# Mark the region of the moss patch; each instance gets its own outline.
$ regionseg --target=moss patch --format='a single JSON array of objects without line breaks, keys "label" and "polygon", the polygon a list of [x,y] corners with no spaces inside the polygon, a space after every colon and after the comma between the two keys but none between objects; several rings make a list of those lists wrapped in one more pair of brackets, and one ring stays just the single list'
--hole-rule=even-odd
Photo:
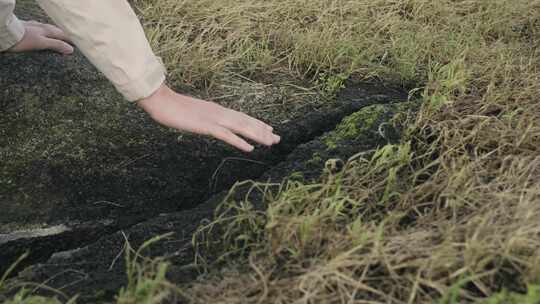
[{"label": "moss patch", "polygon": [[382,120],[382,116],[385,112],[386,107],[383,105],[374,105],[365,108],[347,117],[337,126],[336,130],[323,139],[329,150],[330,149],[336,149],[338,140],[346,140],[356,138],[362,135],[367,131],[372,129],[374,125]]}]

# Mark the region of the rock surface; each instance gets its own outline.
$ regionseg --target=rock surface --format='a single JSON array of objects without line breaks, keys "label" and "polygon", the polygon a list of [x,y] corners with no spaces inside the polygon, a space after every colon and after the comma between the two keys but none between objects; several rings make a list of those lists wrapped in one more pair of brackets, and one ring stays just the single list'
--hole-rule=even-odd
[{"label": "rock surface", "polygon": [[[126,282],[124,262],[122,252],[127,241],[132,248],[139,248],[147,239],[173,231],[173,236],[153,245],[144,255],[151,257],[167,257],[172,264],[169,274],[170,279],[177,283],[184,283],[194,279],[197,273],[193,265],[195,251],[192,245],[192,236],[200,224],[212,218],[214,209],[227,193],[223,192],[192,209],[158,216],[133,226],[128,229],[105,236],[93,244],[78,249],[55,254],[47,262],[30,268],[20,275],[24,281],[48,282],[48,285],[61,290],[69,295],[79,294],[82,302],[92,303],[110,300]],[[298,147],[282,162],[272,168],[257,180],[261,181],[280,182],[285,178],[293,176],[300,171],[305,179],[316,178],[323,172],[328,159],[340,159],[345,161],[356,153],[369,151],[387,143],[393,143],[398,139],[396,130],[389,126],[382,128],[394,115],[415,109],[416,103],[407,102],[402,104],[380,105],[367,107],[348,117],[334,130]],[[237,197],[245,197],[247,188],[240,187],[236,192]],[[356,130],[354,137],[343,134],[342,129]],[[257,201],[257,197],[251,197],[251,201]]]},{"label": "rock surface", "polygon": [[[271,149],[260,149],[252,155],[242,154],[216,141],[159,127],[134,105],[124,101],[108,82],[79,53],[66,57],[46,52],[25,54],[0,54],[0,208],[0,274],[25,252],[30,249],[30,255],[21,266],[47,261],[53,253],[87,246],[109,235],[153,218],[157,221],[163,220],[162,214],[186,211],[179,214],[182,224],[166,224],[179,230],[184,225],[191,227],[197,224],[190,220],[193,212],[211,212],[211,207],[192,208],[240,180],[256,178],[281,161],[296,147],[331,129],[344,117],[368,105],[389,103],[406,99],[406,93],[385,89],[377,84],[352,84],[333,102],[324,103],[305,112],[289,113],[293,120],[272,122],[284,140],[280,145]],[[47,20],[32,1],[18,1],[18,15],[23,19]],[[116,248],[108,247],[102,254],[110,254]],[[242,101],[249,104],[249,96]]]}]

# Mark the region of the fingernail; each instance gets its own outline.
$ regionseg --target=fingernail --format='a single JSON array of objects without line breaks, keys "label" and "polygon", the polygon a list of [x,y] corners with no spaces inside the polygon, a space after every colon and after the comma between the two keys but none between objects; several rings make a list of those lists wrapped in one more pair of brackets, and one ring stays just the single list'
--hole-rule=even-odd
[{"label": "fingernail", "polygon": [[65,55],[70,55],[74,52],[74,48],[72,47],[67,47],[61,52]]}]

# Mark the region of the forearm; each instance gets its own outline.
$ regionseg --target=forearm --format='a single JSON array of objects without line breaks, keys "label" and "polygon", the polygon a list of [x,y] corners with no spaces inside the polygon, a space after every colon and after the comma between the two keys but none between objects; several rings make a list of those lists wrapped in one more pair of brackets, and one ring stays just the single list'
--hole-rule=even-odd
[{"label": "forearm", "polygon": [[101,70],[123,95],[129,100],[136,101],[155,121],[166,126],[186,131],[213,136],[246,152],[253,150],[254,146],[248,143],[243,137],[268,146],[278,143],[280,139],[267,124],[245,114],[228,109],[214,103],[179,94],[173,91],[164,84],[165,70],[160,60],[153,53],[138,19],[126,0],[37,0],[42,7],[97,68]]},{"label": "forearm", "polygon": [[4,51],[10,48],[20,41],[23,38],[25,31],[23,24],[21,23],[13,13],[15,2],[14,0],[0,0],[0,51]]},{"label": "forearm", "polygon": [[127,1],[123,0],[97,0],[85,1],[63,0],[37,0],[40,5],[55,22],[59,26],[66,32],[73,42],[96,67],[112,82],[120,93],[127,99],[131,101],[140,100],[149,96],[155,92],[165,80],[165,70],[159,58],[155,56],[146,38],[139,21]]}]

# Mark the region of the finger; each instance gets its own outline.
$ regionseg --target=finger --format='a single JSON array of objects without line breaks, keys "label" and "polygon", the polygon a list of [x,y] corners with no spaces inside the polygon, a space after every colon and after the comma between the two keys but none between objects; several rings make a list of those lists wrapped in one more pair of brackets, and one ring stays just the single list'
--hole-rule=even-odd
[{"label": "finger", "polygon": [[266,129],[266,130],[273,131],[273,127],[260,120],[250,116],[244,113],[240,113],[244,116],[245,119],[249,119],[255,122],[261,126],[262,127]]},{"label": "finger", "polygon": [[271,126],[259,120],[257,120],[257,121],[262,127],[271,132],[273,132],[274,128]]},{"label": "finger", "polygon": [[211,132],[211,135],[216,138],[233,146],[241,150],[246,152],[250,152],[253,151],[254,147],[238,136],[233,133],[229,130],[225,128],[221,127],[217,127],[216,129]]},{"label": "finger", "polygon": [[45,36],[49,38],[61,40],[67,42],[71,42],[71,41],[68,36],[67,36],[63,30],[55,26],[49,24],[45,25],[44,24]]},{"label": "finger", "polygon": [[245,118],[240,123],[234,124],[231,128],[232,131],[266,146],[270,146],[279,142],[280,138],[267,128],[267,125],[261,123],[255,119],[248,116]]},{"label": "finger", "polygon": [[277,140],[273,134],[266,126],[259,121],[245,114],[231,110],[228,111],[227,119],[221,122],[221,126],[226,128],[237,134],[239,134],[258,143],[269,146],[273,144]]},{"label": "finger", "polygon": [[44,44],[43,49],[47,49],[55,51],[62,54],[68,55],[73,53],[74,52],[74,48],[69,44],[61,40],[46,38]]},{"label": "finger", "polygon": [[244,113],[238,112],[244,117],[242,118],[248,120],[257,124],[262,128],[263,128],[269,132],[272,133],[270,137],[270,142],[271,140],[273,144],[279,143],[280,139],[281,138],[277,135],[273,134],[273,132],[274,128],[271,126],[260,120],[250,116]]},{"label": "finger", "polygon": [[271,135],[272,133],[265,128],[253,122],[248,121],[244,120],[244,121],[240,120],[239,122],[233,123],[229,126],[228,126],[231,131],[242,136],[264,145],[269,146],[273,144],[273,139]]},{"label": "finger", "polygon": [[253,117],[248,117],[250,116],[243,114],[249,118],[250,118],[254,120],[266,129],[270,131],[273,131],[273,127],[260,120]]},{"label": "finger", "polygon": [[280,143],[281,139],[281,137],[279,135],[275,134],[273,134],[274,145],[275,144],[276,144]]}]

